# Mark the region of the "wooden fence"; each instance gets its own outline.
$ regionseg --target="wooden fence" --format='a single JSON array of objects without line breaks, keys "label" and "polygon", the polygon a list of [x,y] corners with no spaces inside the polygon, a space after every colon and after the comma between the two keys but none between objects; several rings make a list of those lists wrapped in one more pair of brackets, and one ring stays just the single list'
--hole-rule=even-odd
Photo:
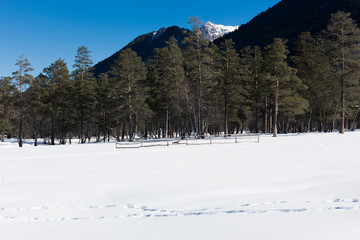
[{"label": "wooden fence", "polygon": [[189,145],[224,144],[235,144],[247,142],[260,143],[260,134],[231,134],[233,135],[223,136],[204,135],[190,136],[183,139],[178,138],[168,139],[141,139],[133,141],[116,142],[114,146],[118,149],[137,148],[147,147],[166,146],[184,144],[188,146]]}]

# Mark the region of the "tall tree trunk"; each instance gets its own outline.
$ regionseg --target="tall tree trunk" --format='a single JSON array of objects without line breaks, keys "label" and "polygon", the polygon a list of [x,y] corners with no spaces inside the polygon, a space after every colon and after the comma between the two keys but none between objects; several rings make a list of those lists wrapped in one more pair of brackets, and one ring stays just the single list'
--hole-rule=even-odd
[{"label": "tall tree trunk", "polygon": [[129,124],[128,122],[129,126],[129,130],[128,128],[129,134],[129,140],[132,141],[133,141],[133,134],[132,129],[133,131],[132,126],[133,128],[132,123],[132,115],[130,112],[129,117]]},{"label": "tall tree trunk", "polygon": [[224,112],[224,129],[225,137],[228,137],[228,98],[227,93],[225,93],[225,97],[224,101],[225,99]]},{"label": "tall tree trunk", "polygon": [[[0,136],[1,142],[4,142],[5,140],[5,132],[3,131],[5,131],[4,127],[0,128],[2,129],[1,132]],[[2,108],[2,113],[4,117],[5,115],[5,105],[3,105]]]},{"label": "tall tree trunk", "polygon": [[273,137],[277,137],[277,130],[278,132],[277,128],[278,114],[278,104],[279,88],[279,80],[276,81],[275,99],[275,108],[274,112],[273,127],[274,131],[273,129]]},{"label": "tall tree trunk", "polygon": [[[256,85],[255,89],[256,89],[255,106],[255,132],[258,133],[259,133],[259,129],[258,125],[259,119],[259,89],[258,91],[259,87],[258,81],[257,79],[255,83]],[[256,80],[257,78],[257,73],[256,74]],[[257,72],[257,70],[255,71]]]},{"label": "tall tree trunk", "polygon": [[126,125],[124,122],[123,125],[122,130],[121,141],[124,141],[125,139],[125,137]]},{"label": "tall tree trunk", "polygon": [[83,108],[84,108],[82,104],[82,108],[80,114],[80,140],[81,144],[87,143],[86,142],[86,135],[85,137],[86,131],[86,126],[87,128],[86,123],[84,117],[84,112]]},{"label": "tall tree trunk", "polygon": [[51,120],[51,145],[55,145],[55,125],[54,116],[52,113]]},{"label": "tall tree trunk", "polygon": [[166,125],[165,129],[166,127],[165,134],[165,138],[168,139],[169,135],[169,110],[167,106],[166,111]]},{"label": "tall tree trunk", "polygon": [[289,115],[286,119],[285,129],[285,133],[289,133],[290,121],[290,117]]},{"label": "tall tree trunk", "polygon": [[36,118],[34,115],[33,120],[33,128],[34,146],[38,146],[37,137],[37,129],[36,125],[37,126],[36,122]]},{"label": "tall tree trunk", "polygon": [[342,74],[341,81],[341,120],[342,118],[341,127],[340,133],[343,134],[344,134],[345,124],[345,91],[344,93],[345,83],[344,77]]},{"label": "tall tree trunk", "polygon": [[[23,104],[22,101],[22,85],[20,80],[20,113],[19,130],[19,147],[23,147],[23,133],[22,129],[23,125],[23,119],[22,104]],[[21,78],[21,75],[20,76]]]},{"label": "tall tree trunk", "polygon": [[265,100],[265,107],[264,122],[264,132],[266,135],[269,131],[268,130],[268,99],[266,95]]},{"label": "tall tree trunk", "polygon": [[19,127],[19,147],[23,147],[23,131],[22,133],[23,121],[22,116],[20,116]]},{"label": "tall tree trunk", "polygon": [[204,133],[203,118],[203,104],[202,100],[203,96],[202,87],[202,70],[200,62],[200,57],[198,57],[198,69],[199,73],[198,84],[199,89],[198,104],[198,127],[199,135],[203,138]]},{"label": "tall tree trunk", "polygon": [[[116,141],[119,142],[120,140],[120,131],[121,133],[120,128],[120,123],[118,119],[116,122]],[[121,140],[122,142],[124,139],[124,130],[123,128]]]}]

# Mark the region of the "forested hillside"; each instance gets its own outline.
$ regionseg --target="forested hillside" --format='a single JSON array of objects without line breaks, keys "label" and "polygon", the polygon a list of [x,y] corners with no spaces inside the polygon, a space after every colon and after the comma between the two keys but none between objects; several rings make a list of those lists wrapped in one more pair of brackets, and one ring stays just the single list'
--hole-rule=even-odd
[{"label": "forested hillside", "polygon": [[[172,35],[176,38],[180,45],[184,39],[189,31],[175,26],[167,28],[162,28],[158,31],[145,34],[140,36],[135,39],[122,49],[123,50],[129,48],[137,53],[141,57],[143,61],[146,61],[153,56],[153,52],[155,48],[162,48],[166,46],[166,42]],[[118,51],[111,56],[98,63],[94,66],[94,70],[95,77],[102,73],[104,73],[110,70],[110,67],[118,56],[121,50]]]},{"label": "forested hillside", "polygon": [[235,43],[236,48],[240,49],[248,45],[258,45],[263,47],[270,43],[275,38],[283,38],[287,39],[291,42],[302,32],[308,31],[314,34],[325,28],[328,22],[330,15],[338,11],[343,11],[350,12],[353,19],[359,24],[360,22],[360,0],[283,0],[273,7],[255,17],[248,23],[241,26],[235,31],[215,41],[218,45],[226,39],[232,39]]}]

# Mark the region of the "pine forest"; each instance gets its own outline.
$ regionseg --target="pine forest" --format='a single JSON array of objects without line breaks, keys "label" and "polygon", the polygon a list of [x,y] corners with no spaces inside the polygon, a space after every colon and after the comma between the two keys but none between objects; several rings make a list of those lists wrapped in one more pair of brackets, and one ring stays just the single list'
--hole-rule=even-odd
[{"label": "pine forest", "polygon": [[348,12],[338,12],[331,15],[327,27],[316,34],[304,31],[291,43],[287,39],[275,38],[267,47],[249,46],[237,50],[231,38],[217,45],[204,37],[200,30],[202,24],[198,18],[190,18],[191,31],[186,31],[187,36],[180,45],[175,37],[170,37],[163,48],[155,49],[153,57],[145,62],[131,49],[122,50],[108,72],[96,76],[93,72],[93,64],[90,51],[85,45],[78,48],[71,73],[65,60],[59,59],[47,67],[37,76],[33,76],[30,61],[22,54],[15,64],[17,70],[10,76],[0,78],[0,133],[1,141],[5,141],[5,136],[18,139],[19,146],[23,146],[23,139],[34,139],[34,146],[38,144],[37,139],[42,139],[50,145],[71,143],[75,138],[78,143],[86,143],[95,138],[97,142],[113,140],[120,141],[132,141],[136,138],[158,138],[185,137],[191,135],[201,138],[208,134],[225,136],[243,132],[272,134],[276,137],[280,133],[321,131],[319,132],[338,131],[343,134],[346,129],[356,129],[360,123],[358,116],[360,105],[360,30]]}]

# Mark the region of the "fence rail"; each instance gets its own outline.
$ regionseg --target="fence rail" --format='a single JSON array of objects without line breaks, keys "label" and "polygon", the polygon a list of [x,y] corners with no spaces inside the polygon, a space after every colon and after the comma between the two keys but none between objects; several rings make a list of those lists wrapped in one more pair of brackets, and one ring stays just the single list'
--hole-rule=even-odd
[{"label": "fence rail", "polygon": [[148,147],[165,146],[169,146],[170,144],[168,139],[150,140],[145,140],[141,139],[136,141],[131,141],[117,142],[116,141],[115,146],[118,150],[118,148],[135,148]]},{"label": "fence rail", "polygon": [[226,136],[202,135],[190,136],[183,139],[178,138],[168,139],[152,139],[148,140],[142,139],[134,141],[130,141],[118,142],[115,143],[115,148],[119,149],[148,147],[165,146],[184,144],[188,146],[189,145],[195,145],[218,144],[236,144],[245,142],[249,142],[260,143],[260,134],[233,134]]},{"label": "fence rail", "polygon": [[[198,135],[195,137],[186,137],[186,145],[193,145],[214,144],[230,144],[234,143],[236,144],[241,142],[245,142],[244,140],[244,139],[248,140],[246,142],[255,142],[259,143],[260,141],[260,134],[232,134],[234,135],[223,136],[203,135]],[[250,137],[255,137],[255,141],[254,138],[248,138]]]}]

